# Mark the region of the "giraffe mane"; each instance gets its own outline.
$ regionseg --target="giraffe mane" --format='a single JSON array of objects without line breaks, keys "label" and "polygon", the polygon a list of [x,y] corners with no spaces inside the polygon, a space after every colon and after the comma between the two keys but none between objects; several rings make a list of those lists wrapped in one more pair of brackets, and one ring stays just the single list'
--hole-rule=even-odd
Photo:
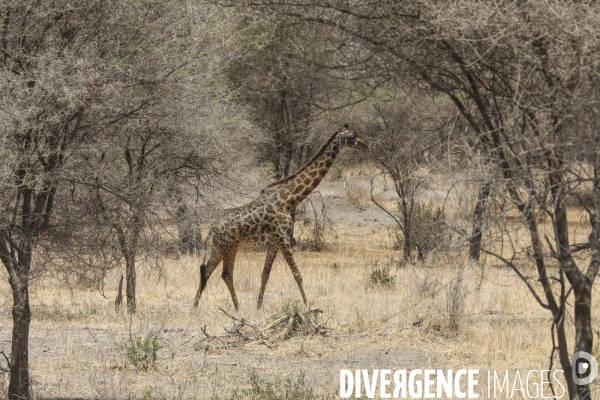
[{"label": "giraffe mane", "polygon": [[332,143],[340,132],[338,129],[325,143],[315,155],[299,170],[293,174],[279,180],[268,185],[267,187],[272,187],[277,186],[283,183],[285,183],[294,179],[303,172],[317,159],[324,154],[329,145]]}]

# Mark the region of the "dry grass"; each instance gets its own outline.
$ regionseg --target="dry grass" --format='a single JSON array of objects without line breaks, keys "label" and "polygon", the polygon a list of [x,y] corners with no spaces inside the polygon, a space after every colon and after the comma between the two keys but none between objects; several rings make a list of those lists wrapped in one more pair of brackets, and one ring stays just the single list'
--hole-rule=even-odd
[{"label": "dry grass", "polygon": [[[104,294],[93,290],[67,289],[57,281],[47,278],[37,281],[32,289],[31,368],[38,393],[49,396],[120,398],[133,394],[139,398],[231,398],[233,389],[251,388],[251,371],[255,370],[260,382],[296,379],[304,372],[302,383],[321,396],[334,397],[339,385],[339,369],[407,368],[470,368],[521,371],[547,368],[551,345],[549,313],[541,308],[509,269],[486,264],[482,267],[471,264],[463,255],[453,252],[437,254],[423,263],[399,264],[400,254],[394,251],[385,227],[370,214],[354,210],[351,223],[339,221],[326,253],[297,252],[295,256],[304,278],[304,286],[312,306],[322,307],[329,332],[326,336],[293,336],[272,348],[256,343],[229,349],[202,349],[194,346],[203,339],[202,328],[211,334],[222,334],[232,321],[219,308],[234,313],[229,294],[217,271],[211,279],[196,311],[191,305],[198,283],[198,258],[190,257],[165,261],[162,273],[148,265],[140,265],[138,273],[138,314],[131,316],[113,306],[119,275],[116,271],[106,278]],[[255,310],[265,253],[242,252],[237,257],[234,278],[241,309],[236,315],[249,321],[262,321],[279,312],[290,299],[300,299],[299,292],[288,268],[280,256],[276,259],[266,292],[263,311]],[[161,345],[155,367],[139,372],[125,364],[122,344],[149,331],[155,332]],[[9,351],[11,297],[4,275],[0,299],[2,313],[0,330],[1,350]],[[395,282],[393,286],[373,285],[370,277],[375,260],[380,267],[387,267]],[[594,319],[595,329],[600,329],[600,319]],[[347,215],[351,207],[347,205],[343,207]]]}]

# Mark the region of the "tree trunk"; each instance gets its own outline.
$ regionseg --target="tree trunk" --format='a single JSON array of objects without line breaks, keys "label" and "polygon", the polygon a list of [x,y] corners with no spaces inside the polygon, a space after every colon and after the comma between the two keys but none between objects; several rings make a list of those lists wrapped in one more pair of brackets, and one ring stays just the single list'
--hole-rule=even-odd
[{"label": "tree trunk", "polygon": [[477,202],[473,214],[473,227],[471,236],[469,240],[469,256],[471,260],[478,262],[480,258],[482,235],[484,216],[487,206],[491,191],[491,187],[490,183],[484,183],[479,190]]},{"label": "tree trunk", "polygon": [[[591,250],[591,259],[587,270],[584,274],[579,269],[575,268],[565,272],[578,275],[572,284],[575,296],[574,313],[576,335],[574,352],[584,351],[591,354],[593,347],[593,334],[591,322],[592,291],[594,282],[600,268],[600,245],[598,241],[600,237],[600,160],[596,159],[594,167],[594,184],[592,192],[594,207],[594,211],[590,218],[590,222],[592,230],[588,238]],[[591,395],[589,385],[577,385],[579,400],[587,400],[591,399]]]},{"label": "tree trunk", "polygon": [[127,309],[129,313],[136,313],[136,298],[135,294],[136,290],[136,281],[135,258],[135,254],[132,250],[125,256],[126,266],[126,287]]},{"label": "tree trunk", "polygon": [[[126,267],[126,287],[127,309],[129,313],[136,313],[136,298],[135,294],[136,290],[136,275],[135,264],[136,252],[139,235],[141,228],[139,224],[135,224],[129,229],[131,229],[129,237],[130,239],[129,244],[124,231],[120,225],[114,225],[123,256],[124,256]],[[133,217],[134,222],[140,221],[140,219]]]},{"label": "tree trunk", "polygon": [[[582,351],[592,354],[593,342],[593,333],[591,323],[591,296],[592,282],[588,281],[586,276],[582,274],[578,287],[575,291],[575,298],[574,313],[576,337],[574,351],[574,353]],[[591,400],[589,385],[577,385],[579,400]]]},{"label": "tree trunk", "polygon": [[31,254],[33,246],[32,238],[26,238],[19,248],[19,258],[14,257],[15,250],[11,244],[11,251],[8,250],[7,241],[0,231],[0,258],[9,275],[9,281],[13,295],[13,306],[12,310],[13,322],[11,351],[9,364],[10,378],[7,397],[11,400],[18,399],[30,399],[29,358],[29,333],[31,317],[28,288],[31,262]]},{"label": "tree trunk", "polygon": [[558,347],[559,361],[565,375],[565,379],[567,383],[567,390],[570,399],[573,399],[576,392],[576,387],[572,378],[571,360],[569,355],[567,338],[566,336],[564,324],[564,310],[554,316],[555,321],[557,321],[557,328],[556,326]]},{"label": "tree trunk", "polygon": [[22,273],[15,272],[20,276],[15,280],[11,274],[10,281],[13,293],[13,299],[14,303],[12,312],[13,318],[12,343],[9,370],[10,368],[10,378],[8,394],[10,400],[17,399],[30,399],[29,359],[28,355],[29,351],[29,333],[31,314],[28,293],[28,276],[29,266],[21,266]]},{"label": "tree trunk", "polygon": [[[577,399],[577,390],[571,375],[571,360],[569,356],[566,337],[564,329],[564,312],[556,301],[547,272],[546,264],[544,261],[543,248],[536,219],[532,208],[531,203],[522,201],[512,179],[507,181],[507,189],[512,200],[525,219],[528,228],[533,254],[538,274],[538,280],[543,288],[547,304],[547,308],[552,312],[554,321],[557,323],[557,333],[559,357],[559,361],[565,374],[565,378],[570,399]],[[557,231],[557,236],[559,236],[560,226],[554,226]],[[557,221],[561,219],[559,214]]]},{"label": "tree trunk", "polygon": [[[587,271],[583,272],[576,267],[569,251],[567,253],[569,257],[564,268],[571,268],[565,271],[572,285],[575,298],[574,309],[575,331],[576,336],[575,341],[574,352],[584,351],[591,354],[593,347],[593,334],[591,318],[592,300],[592,291],[594,282],[599,270],[600,264],[600,246],[598,242],[600,235],[600,167],[598,159],[594,166],[594,184],[592,194],[594,205],[594,212],[590,217],[590,222],[592,229],[588,239],[591,250],[591,259]],[[591,394],[589,384],[577,385],[577,392],[580,400],[591,400]],[[564,218],[566,221],[566,212]]]},{"label": "tree trunk", "polygon": [[[410,234],[410,226],[408,226],[408,229],[405,229],[404,236],[404,256],[405,260],[409,260],[411,256],[411,247],[410,243],[411,239]],[[407,228],[406,226],[405,224],[405,228]]]},{"label": "tree trunk", "polygon": [[[566,203],[566,193],[564,189],[562,170],[563,163],[561,159],[549,157],[549,165],[553,170],[549,177],[549,182],[552,186],[553,201],[555,205],[554,210],[554,227],[560,264],[572,287],[575,298],[574,309],[575,340],[574,353],[582,351],[592,354],[593,345],[593,333],[591,323],[592,288],[600,260],[598,244],[598,239],[600,232],[600,182],[598,182],[598,165],[594,166],[594,175],[595,179],[592,194],[594,202],[594,212],[591,216],[590,221],[592,231],[588,239],[592,252],[590,264],[587,273],[583,273],[577,266],[571,252],[569,244],[568,223]],[[575,385],[572,378],[572,369],[565,369],[566,380],[569,384],[571,398],[582,400],[591,400],[589,385]],[[568,360],[570,365],[575,360]],[[571,392],[571,384],[574,390]]]},{"label": "tree trunk", "polygon": [[409,210],[408,205],[406,199],[402,198],[402,209],[403,225],[404,247],[404,256],[405,260],[409,260],[411,256],[411,211],[413,210]]},{"label": "tree trunk", "polygon": [[10,359],[8,367],[10,374],[8,390],[8,396],[9,400],[24,399],[30,399],[29,352],[29,334],[31,318],[31,312],[29,298],[29,283],[34,242],[34,238],[42,234],[48,228],[53,206],[53,197],[55,193],[55,188],[48,184],[45,189],[40,191],[35,196],[33,189],[25,188],[19,191],[15,207],[15,220],[20,209],[21,227],[20,233],[17,238],[9,231],[0,231],[0,260],[8,272],[10,284],[13,296],[13,307],[12,311],[13,321],[12,339]]},{"label": "tree trunk", "polygon": [[123,279],[123,275],[121,275],[119,281],[118,288],[118,292],[115,301],[115,309],[118,310],[122,305],[122,301],[123,301],[122,297]]},{"label": "tree trunk", "polygon": [[291,143],[287,143],[288,147],[285,154],[285,162],[283,170],[283,177],[286,177],[290,175],[291,164],[293,155],[293,148]]}]

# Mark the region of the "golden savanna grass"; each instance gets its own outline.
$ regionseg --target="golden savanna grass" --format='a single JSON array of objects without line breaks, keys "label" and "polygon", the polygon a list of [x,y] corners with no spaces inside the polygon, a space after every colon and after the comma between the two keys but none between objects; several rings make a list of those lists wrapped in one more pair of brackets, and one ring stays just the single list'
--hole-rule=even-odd
[{"label": "golden savanna grass", "polygon": [[[305,289],[312,305],[324,309],[322,318],[330,329],[326,336],[297,337],[277,343],[273,348],[257,343],[229,349],[204,349],[195,345],[203,338],[202,327],[211,335],[220,335],[233,322],[219,308],[234,313],[229,293],[220,278],[220,267],[213,275],[197,309],[192,308],[192,300],[198,285],[200,257],[182,257],[177,260],[164,259],[160,270],[150,263],[141,263],[138,268],[138,312],[132,316],[113,307],[120,271],[114,271],[105,278],[104,291],[68,285],[48,276],[36,281],[32,288],[31,370],[37,394],[50,397],[105,398],[169,398],[230,399],[234,389],[248,388],[251,370],[267,381],[294,379],[304,372],[305,384],[323,397],[336,399],[340,369],[480,369],[480,397],[486,398],[486,370],[514,372],[548,368],[551,345],[549,312],[541,308],[512,271],[489,258],[480,267],[468,261],[463,248],[458,247],[430,255],[424,262],[402,262],[400,253],[394,249],[386,225],[391,222],[364,197],[369,193],[363,188],[361,197],[348,199],[341,180],[324,182],[320,189],[330,206],[335,226],[328,236],[328,249],[322,252],[296,252],[295,257],[303,275]],[[283,305],[301,297],[289,269],[280,256],[276,259],[266,292],[263,311],[255,310],[265,253],[241,251],[236,260],[234,279],[241,308],[236,315],[249,321],[262,321],[279,312]],[[132,338],[154,331],[161,345],[156,365],[147,371],[137,371],[125,362],[123,347]],[[0,330],[3,350],[9,351],[12,301],[7,281],[3,275],[1,298],[2,320]],[[388,268],[396,283],[390,287],[374,284],[369,277],[375,268]],[[364,187],[365,178],[356,172],[345,174],[346,186]],[[452,327],[449,305],[454,300],[459,306],[457,330]],[[389,196],[381,189],[379,197],[391,204]],[[595,316],[593,329],[600,329],[600,320]],[[532,268],[527,274],[536,276]]]}]

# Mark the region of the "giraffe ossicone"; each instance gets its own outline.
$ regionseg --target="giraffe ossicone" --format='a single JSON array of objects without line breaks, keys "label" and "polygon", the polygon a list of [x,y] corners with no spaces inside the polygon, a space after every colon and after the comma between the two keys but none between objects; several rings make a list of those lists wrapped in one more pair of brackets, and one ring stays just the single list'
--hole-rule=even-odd
[{"label": "giraffe ossicone", "polygon": [[348,147],[368,152],[368,144],[346,125],[342,129],[337,130],[303,168],[291,175],[275,182],[264,188],[258,198],[243,206],[222,211],[219,221],[212,225],[209,232],[210,241],[206,251],[210,250],[210,257],[207,263],[203,263],[200,268],[201,279],[194,301],[194,307],[196,307],[210,277],[221,261],[223,262],[223,270],[221,276],[228,288],[236,311],[239,307],[233,283],[234,262],[239,246],[254,248],[266,246],[267,252],[262,274],[261,286],[256,307],[261,308],[265,290],[276,255],[281,252],[290,268],[301,294],[303,301],[307,305],[307,298],[302,285],[302,277],[293,257],[290,241],[293,233],[293,222],[290,214],[300,202],[313,192],[331,167],[341,148]]}]

